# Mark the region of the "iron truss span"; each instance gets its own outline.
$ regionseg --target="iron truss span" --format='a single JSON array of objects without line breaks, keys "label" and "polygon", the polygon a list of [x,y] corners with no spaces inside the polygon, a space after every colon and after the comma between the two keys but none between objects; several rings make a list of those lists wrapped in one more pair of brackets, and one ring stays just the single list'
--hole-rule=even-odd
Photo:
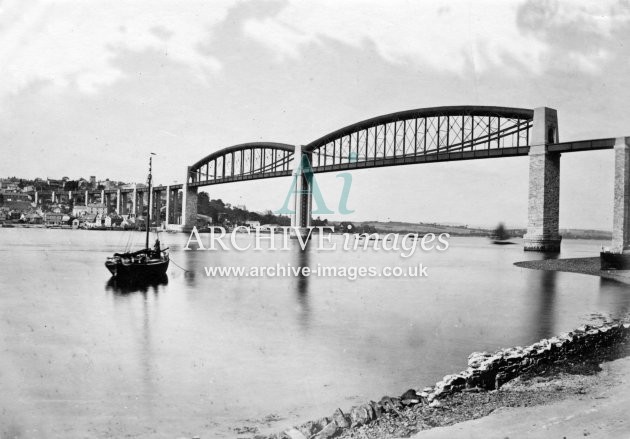
[{"label": "iron truss span", "polygon": [[286,176],[291,175],[292,171],[292,161],[294,153],[294,146],[282,143],[266,142],[256,142],[236,145],[225,148],[209,155],[200,160],[190,167],[188,173],[188,182],[190,186],[201,186],[239,181]]},{"label": "iron truss span", "polygon": [[527,155],[529,151],[529,142],[533,119],[533,110],[514,108],[479,106],[456,106],[418,109],[384,115],[356,123],[328,134],[306,145],[303,151],[311,153],[311,163],[316,172],[431,162]]},{"label": "iron truss span", "polygon": [[[430,162],[527,155],[529,151],[529,142],[533,120],[533,110],[516,108],[481,106],[451,106],[410,110],[376,117],[356,123],[328,134],[302,147],[302,152],[308,154],[312,168],[317,172]],[[267,142],[255,142],[228,147],[207,156],[189,168],[188,185],[199,186],[291,175],[294,147],[288,144]]]}]

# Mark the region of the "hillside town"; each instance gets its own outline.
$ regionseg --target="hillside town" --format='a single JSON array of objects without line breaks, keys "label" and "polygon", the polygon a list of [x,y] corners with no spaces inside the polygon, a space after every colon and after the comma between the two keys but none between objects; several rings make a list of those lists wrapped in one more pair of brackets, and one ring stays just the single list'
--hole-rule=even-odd
[{"label": "hillside town", "polygon": [[[66,176],[60,179],[44,178],[26,179],[14,177],[0,179],[0,223],[3,227],[20,226],[99,229],[116,228],[126,228],[133,229],[140,226],[141,218],[135,218],[131,215],[121,215],[114,209],[108,208],[100,199],[95,202],[88,202],[84,196],[78,203],[72,193],[80,194],[90,190],[126,189],[134,185],[108,179],[98,181],[94,175],[88,179],[82,178],[73,181]],[[43,193],[52,195],[47,197],[37,195]]]},{"label": "hillside town", "polygon": [[[89,180],[82,178],[75,180],[64,177],[60,179],[38,178],[31,180],[14,177],[0,179],[0,227],[20,227],[65,228],[99,230],[111,230],[144,229],[147,206],[142,206],[137,215],[118,212],[115,204],[108,204],[101,198],[90,199],[87,192],[145,188],[146,185],[138,183],[127,183],[109,180],[98,180],[92,175]],[[202,231],[207,231],[209,227],[220,225],[229,228],[240,226],[265,229],[290,225],[289,216],[275,215],[270,211],[251,212],[243,205],[232,205],[221,200],[211,200],[206,193],[201,192],[198,202],[197,227]],[[164,225],[166,206],[161,206],[159,216],[151,221],[151,227],[159,227]],[[315,219],[314,225],[326,225],[328,220]],[[181,206],[181,194],[177,201]],[[125,211],[130,211],[128,206]]]}]

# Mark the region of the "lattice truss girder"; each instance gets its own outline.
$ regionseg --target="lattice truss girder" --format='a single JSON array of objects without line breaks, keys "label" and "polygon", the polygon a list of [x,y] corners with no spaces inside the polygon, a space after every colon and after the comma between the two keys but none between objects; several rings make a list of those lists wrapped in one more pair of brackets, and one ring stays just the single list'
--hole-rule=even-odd
[{"label": "lattice truss girder", "polygon": [[189,176],[189,182],[210,184],[227,178],[232,179],[245,178],[256,176],[263,176],[266,174],[272,174],[282,171],[290,171],[293,152],[282,149],[262,147],[252,148],[250,147],[227,152],[216,156],[190,169]]},{"label": "lattice truss girder", "polygon": [[494,115],[455,115],[445,116],[421,117],[383,123],[361,129],[327,141],[313,149],[312,163],[314,167],[366,162],[378,160],[412,157],[418,156],[525,146],[529,144],[529,137],[532,124],[532,120]]}]

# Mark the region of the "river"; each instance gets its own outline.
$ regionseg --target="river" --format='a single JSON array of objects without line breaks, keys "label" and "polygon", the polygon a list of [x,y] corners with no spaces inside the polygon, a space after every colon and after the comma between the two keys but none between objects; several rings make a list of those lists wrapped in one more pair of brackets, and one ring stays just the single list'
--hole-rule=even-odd
[{"label": "river", "polygon": [[[515,245],[495,246],[481,238],[451,238],[448,251],[419,251],[406,260],[396,252],[372,251],[300,251],[295,240],[290,251],[183,251],[188,234],[161,234],[163,245],[170,245],[172,260],[167,282],[134,290],[112,283],[103,264],[107,255],[124,248],[130,238],[140,243],[143,234],[121,232],[0,228],[0,350],[0,436],[37,438],[170,437],[235,437],[235,428],[271,432],[388,394],[399,395],[410,387],[430,385],[446,374],[465,369],[468,353],[530,343],[571,329],[600,315],[613,316],[625,314],[630,308],[627,286],[592,276],[527,270],[513,266],[516,261],[543,257],[536,253],[524,253],[519,239]],[[348,266],[409,266],[421,263],[427,267],[427,277],[376,278],[284,277],[207,277],[205,266],[307,265]],[[601,242],[564,240],[562,258],[597,255]]]}]

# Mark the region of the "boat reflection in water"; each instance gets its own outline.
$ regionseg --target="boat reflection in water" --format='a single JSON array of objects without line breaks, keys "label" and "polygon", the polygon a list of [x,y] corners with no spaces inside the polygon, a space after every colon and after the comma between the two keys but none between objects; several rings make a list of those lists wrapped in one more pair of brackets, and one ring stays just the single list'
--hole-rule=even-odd
[{"label": "boat reflection in water", "polygon": [[157,293],[159,287],[168,285],[168,276],[164,272],[164,274],[150,278],[124,278],[112,276],[106,283],[106,290],[120,295],[124,295],[138,292],[145,293],[151,290]]}]

